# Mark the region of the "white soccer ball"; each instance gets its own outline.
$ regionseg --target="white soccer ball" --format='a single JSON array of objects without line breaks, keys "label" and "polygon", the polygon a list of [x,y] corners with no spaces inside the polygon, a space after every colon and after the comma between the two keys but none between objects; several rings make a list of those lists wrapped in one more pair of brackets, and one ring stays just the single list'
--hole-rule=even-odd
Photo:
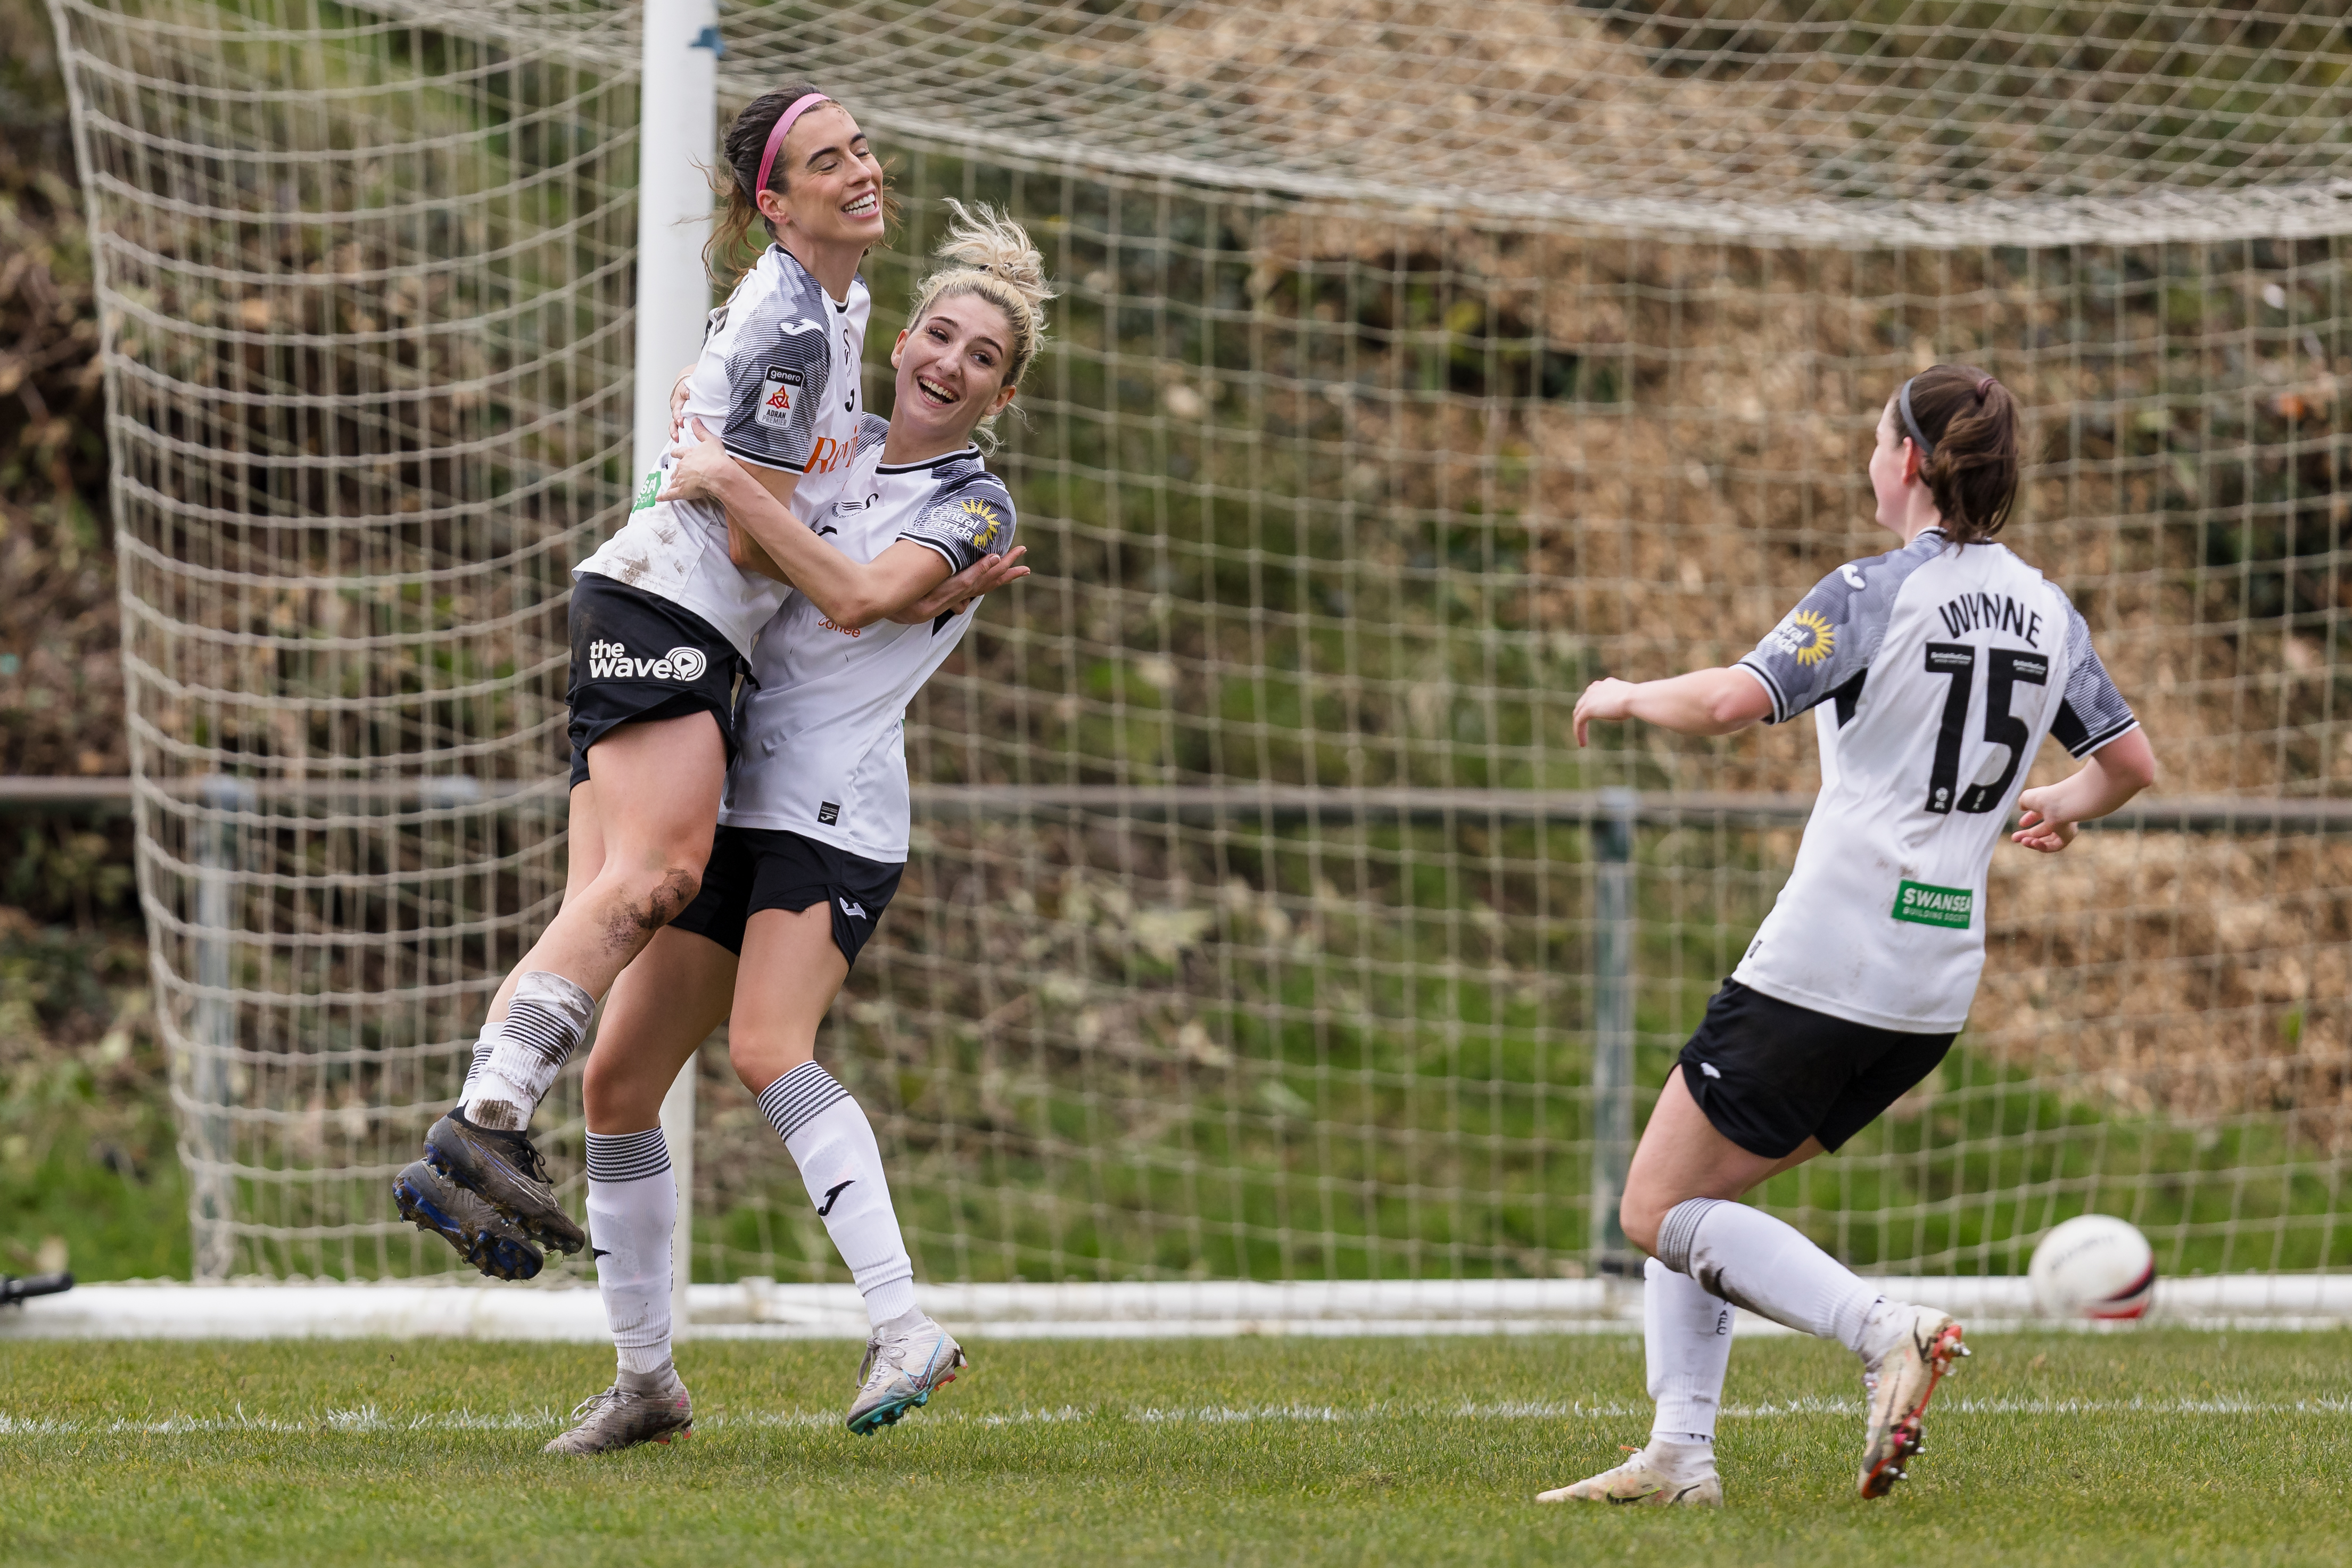
[{"label": "white soccer ball", "polygon": [[2045,1236],[2034,1252],[2028,1269],[2033,1295],[2041,1310],[2048,1315],[2101,1321],[2138,1319],[2149,1309],[2156,1269],[2151,1244],[2135,1226],[2116,1216],[2089,1214],[2063,1222]]}]

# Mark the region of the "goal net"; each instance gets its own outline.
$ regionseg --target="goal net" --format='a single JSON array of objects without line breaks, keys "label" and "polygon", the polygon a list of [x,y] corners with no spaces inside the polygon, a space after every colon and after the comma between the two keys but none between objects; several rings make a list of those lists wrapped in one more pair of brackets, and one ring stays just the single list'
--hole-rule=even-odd
[{"label": "goal net", "polygon": [[[1599,1267],[1629,1130],[1785,878],[1818,770],[1805,725],[1710,742],[1612,726],[1580,752],[1565,724],[1582,685],[1736,658],[1823,572],[1876,547],[1863,464],[1884,398],[1935,360],[1983,363],[2028,410],[2031,470],[2010,540],[2074,595],[2164,761],[2162,791],[2056,858],[1996,856],[1987,983],[1946,1066],[1841,1153],[1775,1181],[1759,1198],[1856,1265],[1893,1272],[2012,1273],[2051,1224],[2091,1208],[2139,1223],[2168,1273],[2310,1270],[2351,1263],[2352,732],[2345,718],[2352,50],[2342,5],[1432,4],[849,0],[726,11],[721,103],[807,75],[850,105],[893,163],[906,220],[867,270],[886,344],[951,195],[1003,203],[1031,227],[1068,290],[1001,455],[1039,574],[997,599],[908,717],[918,837],[906,886],[832,1017],[821,1052],[877,1120],[919,1271],[943,1280],[1559,1278]],[[384,1184],[457,1083],[483,1003],[561,892],[564,568],[619,521],[629,489],[637,14],[587,3],[58,0],[103,298],[142,876],[204,1271],[386,1278],[449,1266],[387,1212]],[[696,1277],[839,1278],[787,1163],[714,1046],[700,1065]],[[579,1169],[575,1090],[541,1118],[566,1170]]]}]

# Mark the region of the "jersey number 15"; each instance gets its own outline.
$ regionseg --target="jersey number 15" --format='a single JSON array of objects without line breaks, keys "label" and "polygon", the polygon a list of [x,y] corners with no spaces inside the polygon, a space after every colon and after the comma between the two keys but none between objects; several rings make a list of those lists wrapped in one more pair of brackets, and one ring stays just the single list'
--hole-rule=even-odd
[{"label": "jersey number 15", "polygon": [[2025,721],[2010,711],[2014,688],[2019,682],[2045,686],[2050,664],[2045,657],[2015,649],[1997,648],[1983,650],[1989,671],[1983,741],[2008,748],[2008,762],[1996,780],[1973,782],[1955,801],[1979,650],[1970,645],[1928,643],[1924,650],[1927,672],[1949,679],[1925,810],[1948,815],[1955,806],[1963,813],[1980,814],[1996,810],[2021,765],[2032,733]]}]

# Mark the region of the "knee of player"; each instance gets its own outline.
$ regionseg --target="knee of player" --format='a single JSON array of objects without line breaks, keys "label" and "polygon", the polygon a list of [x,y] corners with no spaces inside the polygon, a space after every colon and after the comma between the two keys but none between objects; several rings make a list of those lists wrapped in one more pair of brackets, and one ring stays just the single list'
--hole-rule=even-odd
[{"label": "knee of player", "polygon": [[635,1108],[630,1104],[630,1074],[620,1065],[617,1054],[599,1049],[591,1053],[583,1073],[583,1106],[591,1131],[603,1131],[609,1128],[628,1129],[621,1124],[629,1121],[626,1113]]},{"label": "knee of player", "polygon": [[1664,1210],[1645,1194],[1630,1188],[1621,1200],[1619,1215],[1621,1226],[1629,1243],[1644,1254],[1654,1256],[1658,1229],[1664,1216]]},{"label": "knee of player", "polygon": [[730,1062],[745,1089],[756,1095],[779,1078],[803,1063],[813,1059],[813,1037],[804,1037],[795,1031],[730,1023],[729,1046]]},{"label": "knee of player", "polygon": [[618,885],[614,892],[631,918],[649,931],[661,927],[682,912],[699,892],[704,862],[703,857],[652,857],[634,866],[610,868],[609,875]]}]

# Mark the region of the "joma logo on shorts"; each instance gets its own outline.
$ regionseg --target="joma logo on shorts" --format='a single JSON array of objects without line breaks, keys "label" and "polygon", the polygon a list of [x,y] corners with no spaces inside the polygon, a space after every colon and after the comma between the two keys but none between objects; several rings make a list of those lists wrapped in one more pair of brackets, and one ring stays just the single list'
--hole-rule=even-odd
[{"label": "joma logo on shorts", "polygon": [[601,640],[588,645],[588,673],[590,679],[652,679],[692,681],[701,677],[709,664],[704,651],[688,647],[675,647],[658,658],[642,658],[632,656],[623,644]]}]

